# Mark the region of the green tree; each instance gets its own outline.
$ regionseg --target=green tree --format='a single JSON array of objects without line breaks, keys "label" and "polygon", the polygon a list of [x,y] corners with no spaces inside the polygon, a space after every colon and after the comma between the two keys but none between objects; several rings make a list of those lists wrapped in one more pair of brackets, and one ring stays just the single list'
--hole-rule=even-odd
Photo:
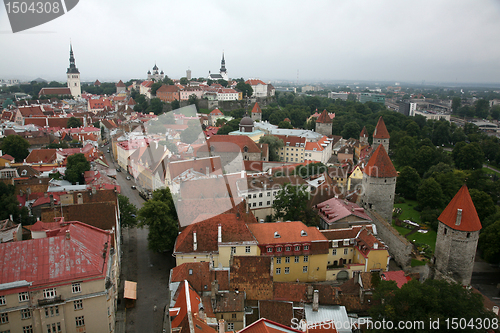
[{"label": "green tree", "polygon": [[306,210],[308,210],[308,205],[307,205],[310,195],[310,193],[306,191],[306,187],[301,185],[293,185],[289,183],[285,183],[281,189],[277,193],[273,205],[274,211],[275,209],[274,219],[279,220],[301,221],[307,224],[304,220],[306,217]]},{"label": "green tree", "polygon": [[120,213],[120,221],[121,227],[128,228],[134,228],[137,224],[137,218],[136,216],[138,211],[136,206],[134,204],[130,203],[129,198],[123,195],[118,194],[118,198]]},{"label": "green tree", "polygon": [[482,252],[482,258],[491,263],[496,264],[500,263],[500,248],[498,245],[500,242],[500,220],[498,220],[484,229],[480,235],[478,245],[479,248]]},{"label": "green tree", "polygon": [[172,250],[173,249],[178,232],[178,219],[172,196],[169,188],[154,190],[152,199],[144,203],[144,206],[139,210],[138,215],[139,222],[138,226],[142,228],[147,225],[149,229],[148,238],[148,248],[153,251],[163,252]]},{"label": "green tree", "polygon": [[188,105],[195,105],[197,112],[199,109],[198,105],[199,101],[196,95],[195,94],[191,94],[188,99]]},{"label": "green tree", "polygon": [[416,199],[417,192],[420,185],[421,179],[417,171],[413,168],[409,166],[405,166],[401,171],[397,179],[396,188],[396,192],[400,194],[407,199]]},{"label": "green tree", "polygon": [[441,187],[436,181],[433,177],[425,179],[422,183],[418,189],[417,194],[417,201],[420,208],[424,208],[439,209],[443,208],[444,204],[444,198]]},{"label": "green tree", "polygon": [[476,209],[480,221],[484,221],[488,217],[496,213],[496,208],[494,203],[490,195],[483,191],[473,188],[469,190],[469,192],[472,200]]},{"label": "green tree", "polygon": [[[373,321],[390,321],[395,325],[391,329],[383,328],[371,331],[375,332],[417,332],[421,333],[432,332],[457,332],[449,326],[446,326],[446,320],[452,318],[464,318],[467,322],[474,321],[478,318],[495,318],[494,313],[485,309],[481,295],[458,284],[451,284],[444,280],[427,279],[423,284],[416,280],[410,280],[399,289],[394,281],[380,281],[374,292],[373,297],[376,301],[369,311]],[[398,329],[398,322],[407,323],[421,322],[426,326],[416,329]],[[484,332],[484,330],[471,328],[467,326],[459,332]],[[431,328],[429,324],[430,320],[435,321],[439,319],[439,328],[435,329]]]},{"label": "green tree", "polygon": [[181,85],[187,85],[189,82],[187,78],[188,77],[181,77],[179,81]]},{"label": "green tree", "polygon": [[500,120],[500,105],[494,105],[491,109],[490,114],[491,112],[491,117],[496,120]]},{"label": "green tree", "polygon": [[6,109],[11,105],[15,105],[15,104],[11,98],[7,98],[4,102],[3,101],[2,108]]},{"label": "green tree", "polygon": [[269,152],[269,160],[272,161],[279,161],[280,159],[278,153],[279,155],[279,149],[283,147],[284,146],[284,142],[280,139],[275,136],[271,135],[265,135],[261,137],[260,136],[259,143],[264,144],[268,144]]},{"label": "green tree", "polygon": [[171,102],[172,111],[173,110],[175,110],[180,108],[180,102],[177,100],[175,100]]},{"label": "green tree", "polygon": [[241,118],[237,118],[231,120],[225,124],[218,130],[217,134],[220,135],[226,135],[231,132],[239,130],[239,124],[241,120]]},{"label": "green tree", "polygon": [[156,96],[156,94],[157,90],[164,84],[161,82],[156,82],[151,85],[151,94],[152,96]]},{"label": "green tree", "polygon": [[227,81],[223,79],[218,79],[217,82],[219,84],[223,86],[223,87],[227,87],[228,85],[228,81]]},{"label": "green tree", "polygon": [[146,110],[146,113],[152,112],[156,115],[158,115],[162,113],[164,104],[159,98],[153,98],[150,100],[150,104],[149,106]]},{"label": "green tree", "polygon": [[220,127],[224,125],[227,122],[225,118],[218,118],[215,123],[216,128],[217,127]]},{"label": "green tree", "polygon": [[22,137],[17,135],[9,135],[4,138],[1,144],[1,149],[3,153],[14,157],[16,162],[22,162],[29,154],[28,147],[29,149],[30,145],[28,141]]},{"label": "green tree", "polygon": [[475,106],[475,113],[477,117],[482,118],[487,118],[489,113],[489,104],[488,100],[482,99],[480,99],[476,101]]},{"label": "green tree", "polygon": [[482,150],[480,145],[476,142],[468,144],[464,142],[459,142],[454,148],[452,154],[453,160],[457,168],[465,170],[472,170],[481,169],[483,165],[485,159],[484,154]]},{"label": "green tree", "polygon": [[452,102],[452,110],[454,114],[458,113],[458,111],[461,106],[461,98],[459,97],[453,97]]},{"label": "green tree", "polygon": [[342,137],[345,139],[354,138],[358,138],[361,131],[361,129],[358,123],[354,122],[350,122],[345,125],[343,130],[342,133]]},{"label": "green tree", "polygon": [[68,119],[67,126],[70,128],[77,128],[82,126],[82,124],[81,120],[75,117],[70,117],[72,118]]},{"label": "green tree", "polygon": [[248,97],[252,96],[253,92],[253,89],[250,84],[247,84],[243,81],[237,82],[236,89],[242,92],[243,97]]},{"label": "green tree", "polygon": [[66,168],[65,175],[64,179],[74,184],[78,183],[80,184],[84,184],[84,172],[89,171],[90,169],[90,164],[83,153],[79,153],[68,156],[66,164]]},{"label": "green tree", "polygon": [[0,210],[0,220],[8,219],[11,214],[16,221],[19,217],[20,210],[19,207],[19,203],[15,194],[15,187],[12,185],[8,185],[0,181],[0,207],[3,207]]},{"label": "green tree", "polygon": [[293,128],[292,124],[287,121],[284,121],[284,120],[280,122],[279,121],[278,128],[285,129],[293,129]]}]

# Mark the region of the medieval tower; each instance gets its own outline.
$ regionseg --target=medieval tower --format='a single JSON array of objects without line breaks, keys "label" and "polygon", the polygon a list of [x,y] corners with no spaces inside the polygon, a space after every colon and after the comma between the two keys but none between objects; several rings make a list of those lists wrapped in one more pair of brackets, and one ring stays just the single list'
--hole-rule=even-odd
[{"label": "medieval tower", "polygon": [[379,145],[371,157],[363,171],[362,187],[363,191],[361,198],[361,204],[365,209],[374,210],[381,215],[384,219],[390,223],[392,222],[392,215],[394,204],[397,172],[392,163],[383,145]]},{"label": "medieval tower", "polygon": [[251,117],[253,121],[259,121],[260,123],[262,115],[262,111],[258,103],[256,102],[251,112]]},{"label": "medieval tower", "polygon": [[448,277],[463,285],[469,285],[471,280],[479,234],[479,232],[482,227],[475,208],[466,185],[464,184],[439,217],[439,221],[434,258],[433,259],[436,271],[436,278]]},{"label": "medieval tower", "polygon": [[332,125],[333,121],[328,114],[328,113],[325,109],[316,120],[315,128],[316,132],[327,136],[331,136],[332,134]]},{"label": "medieval tower", "polygon": [[377,149],[378,145],[383,145],[387,154],[389,151],[389,142],[390,136],[388,132],[382,117],[379,118],[379,119],[376,127],[373,134],[373,150]]},{"label": "medieval tower", "polygon": [[69,89],[70,87],[71,95],[75,98],[80,98],[81,96],[80,73],[75,64],[75,61],[72,48],[72,46],[70,43],[70,66],[67,70],[67,85]]},{"label": "medieval tower", "polygon": [[368,145],[368,133],[365,126],[364,126],[360,134],[359,142],[363,145]]}]

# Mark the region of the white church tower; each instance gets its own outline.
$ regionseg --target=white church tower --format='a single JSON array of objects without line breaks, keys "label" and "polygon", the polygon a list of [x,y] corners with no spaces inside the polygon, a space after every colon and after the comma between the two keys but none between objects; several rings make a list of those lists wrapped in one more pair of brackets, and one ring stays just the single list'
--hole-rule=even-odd
[{"label": "white church tower", "polygon": [[69,89],[70,87],[72,97],[75,98],[80,98],[81,96],[80,73],[75,64],[75,61],[72,48],[72,46],[70,43],[70,66],[67,70],[67,85]]}]

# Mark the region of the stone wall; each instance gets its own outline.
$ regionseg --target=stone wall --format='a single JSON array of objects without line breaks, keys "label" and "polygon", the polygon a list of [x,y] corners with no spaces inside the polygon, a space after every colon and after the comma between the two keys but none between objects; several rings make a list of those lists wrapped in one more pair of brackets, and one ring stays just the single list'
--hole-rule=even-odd
[{"label": "stone wall", "polygon": [[376,212],[369,210],[365,210],[372,219],[377,229],[377,235],[389,248],[389,253],[395,260],[404,270],[409,269],[411,262],[411,254],[413,246],[409,241],[405,238],[384,219]]},{"label": "stone wall", "polygon": [[362,187],[361,205],[366,209],[375,210],[387,221],[392,221],[392,214],[394,205],[394,201],[396,182],[396,177],[388,178],[382,178],[374,177],[363,174]]}]

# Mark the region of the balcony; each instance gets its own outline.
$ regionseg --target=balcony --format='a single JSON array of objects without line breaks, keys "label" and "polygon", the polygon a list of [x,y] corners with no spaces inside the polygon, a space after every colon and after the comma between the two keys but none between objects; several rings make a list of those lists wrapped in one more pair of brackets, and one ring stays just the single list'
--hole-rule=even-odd
[{"label": "balcony", "polygon": [[43,306],[60,303],[64,301],[61,295],[57,295],[56,297],[50,298],[39,299],[38,302],[38,306]]}]

